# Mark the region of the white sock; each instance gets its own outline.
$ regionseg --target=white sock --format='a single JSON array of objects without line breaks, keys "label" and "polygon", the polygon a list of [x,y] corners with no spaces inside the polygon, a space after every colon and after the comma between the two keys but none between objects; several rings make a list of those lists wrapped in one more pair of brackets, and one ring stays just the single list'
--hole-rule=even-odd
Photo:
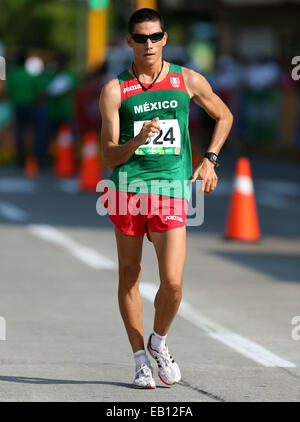
[{"label": "white sock", "polygon": [[146,353],[145,349],[140,349],[142,350],[139,350],[133,354],[134,356],[136,367],[138,367],[142,365],[143,364],[149,365],[149,360]]},{"label": "white sock", "polygon": [[163,336],[162,336],[158,334],[154,331],[153,330],[153,334],[151,338],[151,345],[155,350],[159,350],[163,348],[165,345],[165,343],[167,335]]}]

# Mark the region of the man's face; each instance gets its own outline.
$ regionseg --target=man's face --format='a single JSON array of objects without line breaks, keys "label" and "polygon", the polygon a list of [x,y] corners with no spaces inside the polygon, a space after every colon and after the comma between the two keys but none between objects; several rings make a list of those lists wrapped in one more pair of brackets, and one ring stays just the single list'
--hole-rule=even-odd
[{"label": "man's face", "polygon": [[[133,50],[135,60],[140,61],[147,65],[152,65],[161,60],[163,47],[165,46],[167,39],[167,34],[165,33],[164,37],[159,41],[154,43],[148,38],[146,42],[142,44],[135,42],[128,34],[127,39],[128,44]],[[147,21],[141,23],[135,24],[133,32],[135,34],[141,34],[148,35],[159,32],[163,32],[159,21]]]}]

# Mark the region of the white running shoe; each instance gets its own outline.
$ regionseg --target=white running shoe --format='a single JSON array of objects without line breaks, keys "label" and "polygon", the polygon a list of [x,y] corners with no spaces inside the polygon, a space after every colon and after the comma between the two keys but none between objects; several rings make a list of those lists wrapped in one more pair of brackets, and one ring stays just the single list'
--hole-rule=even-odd
[{"label": "white running shoe", "polygon": [[179,382],[181,378],[181,375],[179,367],[170,354],[166,345],[162,349],[158,350],[153,349],[151,345],[151,339],[153,334],[151,334],[148,341],[147,348],[151,356],[156,360],[158,367],[158,375],[163,383],[169,386],[173,385]]},{"label": "white running shoe", "polygon": [[133,382],[133,386],[134,388],[147,389],[155,389],[156,387],[155,380],[154,382],[153,375],[153,370],[151,364],[147,365],[143,363],[142,365],[136,368],[136,374],[135,378]]}]

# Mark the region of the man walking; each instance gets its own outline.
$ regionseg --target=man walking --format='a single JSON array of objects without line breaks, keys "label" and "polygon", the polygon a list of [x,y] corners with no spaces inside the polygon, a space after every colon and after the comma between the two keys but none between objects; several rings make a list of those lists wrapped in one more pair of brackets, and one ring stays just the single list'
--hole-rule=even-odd
[{"label": "man walking", "polygon": [[[181,375],[178,365],[170,354],[166,345],[166,337],[180,304],[182,296],[182,282],[186,251],[186,222],[188,193],[186,189],[171,189],[167,195],[161,187],[176,180],[182,188],[187,180],[195,181],[199,177],[202,181],[203,192],[208,194],[215,189],[217,182],[215,170],[219,153],[230,131],[233,118],[227,107],[212,91],[210,86],[203,76],[191,70],[164,61],[162,55],[167,38],[162,17],[155,10],[143,8],[137,11],[130,17],[127,41],[133,52],[133,62],[131,67],[106,84],[101,92],[100,109],[102,117],[101,146],[104,165],[113,169],[111,180],[115,183],[117,194],[117,213],[110,213],[110,219],[114,223],[119,265],[119,281],[118,296],[120,310],[135,359],[136,373],[133,386],[137,388],[156,388],[152,368],[145,350],[142,319],[142,304],[139,288],[141,273],[142,249],[144,234],[153,242],[159,266],[160,285],[154,301],[155,311],[153,331],[148,340],[147,347],[149,354],[157,361],[159,377],[163,383],[170,386],[179,382]],[[191,162],[191,151],[188,127],[189,104],[191,99],[217,121],[208,151],[193,174]],[[147,214],[130,213],[132,199],[138,190],[141,203],[150,207]],[[119,208],[127,207],[126,216]],[[119,177],[126,174],[126,180]]]}]

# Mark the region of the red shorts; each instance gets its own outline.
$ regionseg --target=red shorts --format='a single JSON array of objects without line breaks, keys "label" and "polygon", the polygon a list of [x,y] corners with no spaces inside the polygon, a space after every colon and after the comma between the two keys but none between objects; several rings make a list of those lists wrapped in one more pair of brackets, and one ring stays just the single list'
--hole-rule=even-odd
[{"label": "red shorts", "polygon": [[109,216],[114,225],[126,235],[135,236],[139,236],[146,233],[149,240],[151,241],[149,230],[153,232],[161,232],[176,228],[185,226],[187,213],[187,199],[168,197],[163,195],[139,193],[123,192],[110,189],[105,189],[100,199],[104,207],[108,209]]}]

